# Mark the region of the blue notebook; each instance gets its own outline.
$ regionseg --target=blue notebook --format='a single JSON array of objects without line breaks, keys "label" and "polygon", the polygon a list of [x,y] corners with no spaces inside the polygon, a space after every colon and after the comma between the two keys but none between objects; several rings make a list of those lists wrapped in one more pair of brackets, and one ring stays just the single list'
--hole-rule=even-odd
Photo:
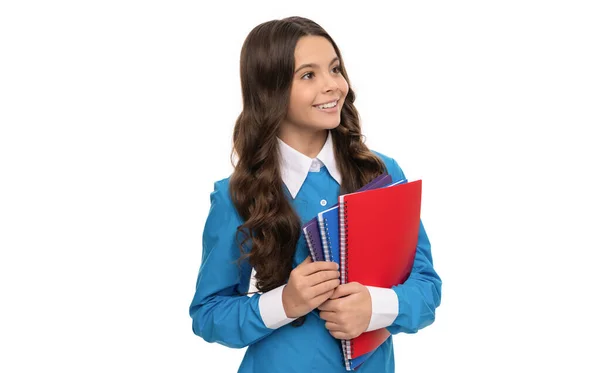
[{"label": "blue notebook", "polygon": [[319,213],[318,212],[317,219],[324,256],[326,261],[333,261],[340,264],[339,239],[339,226],[338,222],[339,206],[337,205]]},{"label": "blue notebook", "polygon": [[[326,261],[332,261],[340,264],[340,268],[341,268],[339,244],[339,204],[318,214],[317,218],[324,255]],[[342,348],[345,361],[346,370],[353,370],[365,361],[374,351],[358,357],[354,359],[347,359],[346,344],[342,340]]]},{"label": "blue notebook", "polygon": [[346,365],[347,370],[354,370],[357,368],[369,358],[375,351],[375,350],[360,356],[354,359],[350,359],[350,361],[349,365],[350,369],[348,369],[348,365]]}]

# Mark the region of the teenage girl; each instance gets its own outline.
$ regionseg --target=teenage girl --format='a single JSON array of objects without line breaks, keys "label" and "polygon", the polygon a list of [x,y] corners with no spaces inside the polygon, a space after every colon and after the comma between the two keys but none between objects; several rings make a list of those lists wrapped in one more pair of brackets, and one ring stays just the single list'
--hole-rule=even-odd
[{"label": "teenage girl", "polygon": [[[353,104],[355,98],[339,49],[329,34],[313,21],[298,16],[261,23],[249,33],[241,49],[240,68],[243,108],[234,126],[232,155],[237,154],[238,160],[230,177],[216,182],[210,197],[211,205],[204,228],[202,258],[194,296],[189,309],[194,333],[208,342],[216,342],[232,348],[248,347],[238,372],[345,372],[340,340],[353,338],[366,331],[385,328],[391,333],[414,333],[432,323],[441,300],[441,280],[434,269],[429,240],[421,222],[414,266],[407,281],[389,289],[366,286],[356,282],[341,285],[338,265],[332,262],[312,262],[300,228],[302,224],[336,203],[338,195],[355,191],[385,171],[396,181],[406,178],[395,159],[368,148],[364,142],[357,110]],[[393,338],[388,338],[359,369],[364,373],[394,373]],[[253,268],[258,292],[248,293]]]}]

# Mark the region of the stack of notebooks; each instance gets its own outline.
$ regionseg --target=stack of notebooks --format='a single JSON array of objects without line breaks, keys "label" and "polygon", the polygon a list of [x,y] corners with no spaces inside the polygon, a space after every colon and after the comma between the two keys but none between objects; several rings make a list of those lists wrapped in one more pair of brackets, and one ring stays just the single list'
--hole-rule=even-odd
[{"label": "stack of notebooks", "polygon": [[[388,288],[404,282],[410,274],[414,260],[420,223],[421,195],[421,180],[409,182],[403,180],[393,183],[389,174],[382,174],[356,192],[338,196],[338,204],[321,212],[301,227],[313,261],[334,261],[340,265],[341,283],[359,282],[363,285]],[[365,332],[350,340],[341,340],[344,363],[347,371],[355,370],[371,356],[374,352],[390,335],[386,328]]]}]

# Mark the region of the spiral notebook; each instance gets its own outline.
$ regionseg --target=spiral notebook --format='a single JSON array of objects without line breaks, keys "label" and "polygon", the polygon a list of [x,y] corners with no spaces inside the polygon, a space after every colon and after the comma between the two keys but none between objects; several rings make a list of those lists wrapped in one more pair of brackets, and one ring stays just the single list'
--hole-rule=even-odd
[{"label": "spiral notebook", "polygon": [[[339,197],[339,215],[340,267],[342,284],[356,281],[364,285],[388,288],[404,282],[410,274],[416,252],[420,221],[421,197],[422,184],[421,180],[409,182],[402,180],[386,187],[363,192],[346,194]],[[354,339],[341,341],[345,344],[343,349],[346,362],[372,352],[384,342],[391,335],[386,328],[363,333]],[[345,369],[350,370],[347,363]],[[375,249],[378,255],[373,255]]]},{"label": "spiral notebook", "polygon": [[[329,234],[327,235],[334,238],[331,243],[336,249],[337,259],[337,263],[340,263],[340,268],[342,268],[341,264],[339,240],[339,203],[336,212],[336,217],[330,215],[327,211],[323,213],[329,220],[328,228]],[[344,353],[344,362],[348,371],[355,370],[363,363],[374,353],[375,349],[369,352],[349,359],[347,351],[349,342],[346,340],[342,340],[342,349]],[[408,182],[404,179],[385,186],[392,186]],[[341,283],[345,283],[342,280]],[[334,229],[333,227],[337,225]]]},{"label": "spiral notebook", "polygon": [[[322,245],[326,260],[333,261],[341,265],[340,256],[339,233],[339,203],[332,207],[317,214],[317,218]],[[385,176],[375,180],[363,188],[359,189],[356,193],[386,186],[391,182],[391,175],[385,175]],[[344,363],[347,370],[353,370],[365,361],[371,354],[356,357],[351,360],[345,359]],[[345,350],[346,344],[341,341],[343,356],[347,356]]]},{"label": "spiral notebook", "polygon": [[[314,218],[303,225],[302,229],[313,261],[333,261],[340,264],[339,235],[339,203],[320,213]],[[392,180],[389,174],[385,173],[380,175],[364,186],[356,191],[359,192],[383,187],[391,183]],[[351,361],[347,360],[345,363],[347,370],[353,370],[365,361],[373,352],[356,358]],[[347,355],[345,351],[345,344],[342,342],[343,357]]]},{"label": "spiral notebook", "polygon": [[312,219],[302,227],[303,231],[307,245],[309,249],[311,257],[313,261],[324,261],[325,259],[320,237],[318,222],[316,219]]},{"label": "spiral notebook", "polygon": [[[302,226],[302,230],[313,261],[333,261],[332,257],[329,252],[325,253],[324,250],[320,233],[319,228],[318,216],[310,220]],[[357,190],[358,192],[382,187],[392,182],[391,177],[388,173],[383,173],[364,186]],[[339,253],[335,256],[338,260],[336,261],[339,265]],[[336,204],[332,208],[336,207],[340,204]],[[337,226],[337,220],[334,224]],[[329,250],[330,244],[327,249]]]}]

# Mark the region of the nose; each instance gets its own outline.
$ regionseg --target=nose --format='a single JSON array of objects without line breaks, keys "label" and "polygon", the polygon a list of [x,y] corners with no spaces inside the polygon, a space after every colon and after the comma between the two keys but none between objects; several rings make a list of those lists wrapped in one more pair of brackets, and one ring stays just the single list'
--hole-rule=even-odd
[{"label": "nose", "polygon": [[326,76],[324,80],[324,84],[323,88],[324,92],[326,92],[335,91],[339,89],[339,86],[335,77],[330,76]]}]

